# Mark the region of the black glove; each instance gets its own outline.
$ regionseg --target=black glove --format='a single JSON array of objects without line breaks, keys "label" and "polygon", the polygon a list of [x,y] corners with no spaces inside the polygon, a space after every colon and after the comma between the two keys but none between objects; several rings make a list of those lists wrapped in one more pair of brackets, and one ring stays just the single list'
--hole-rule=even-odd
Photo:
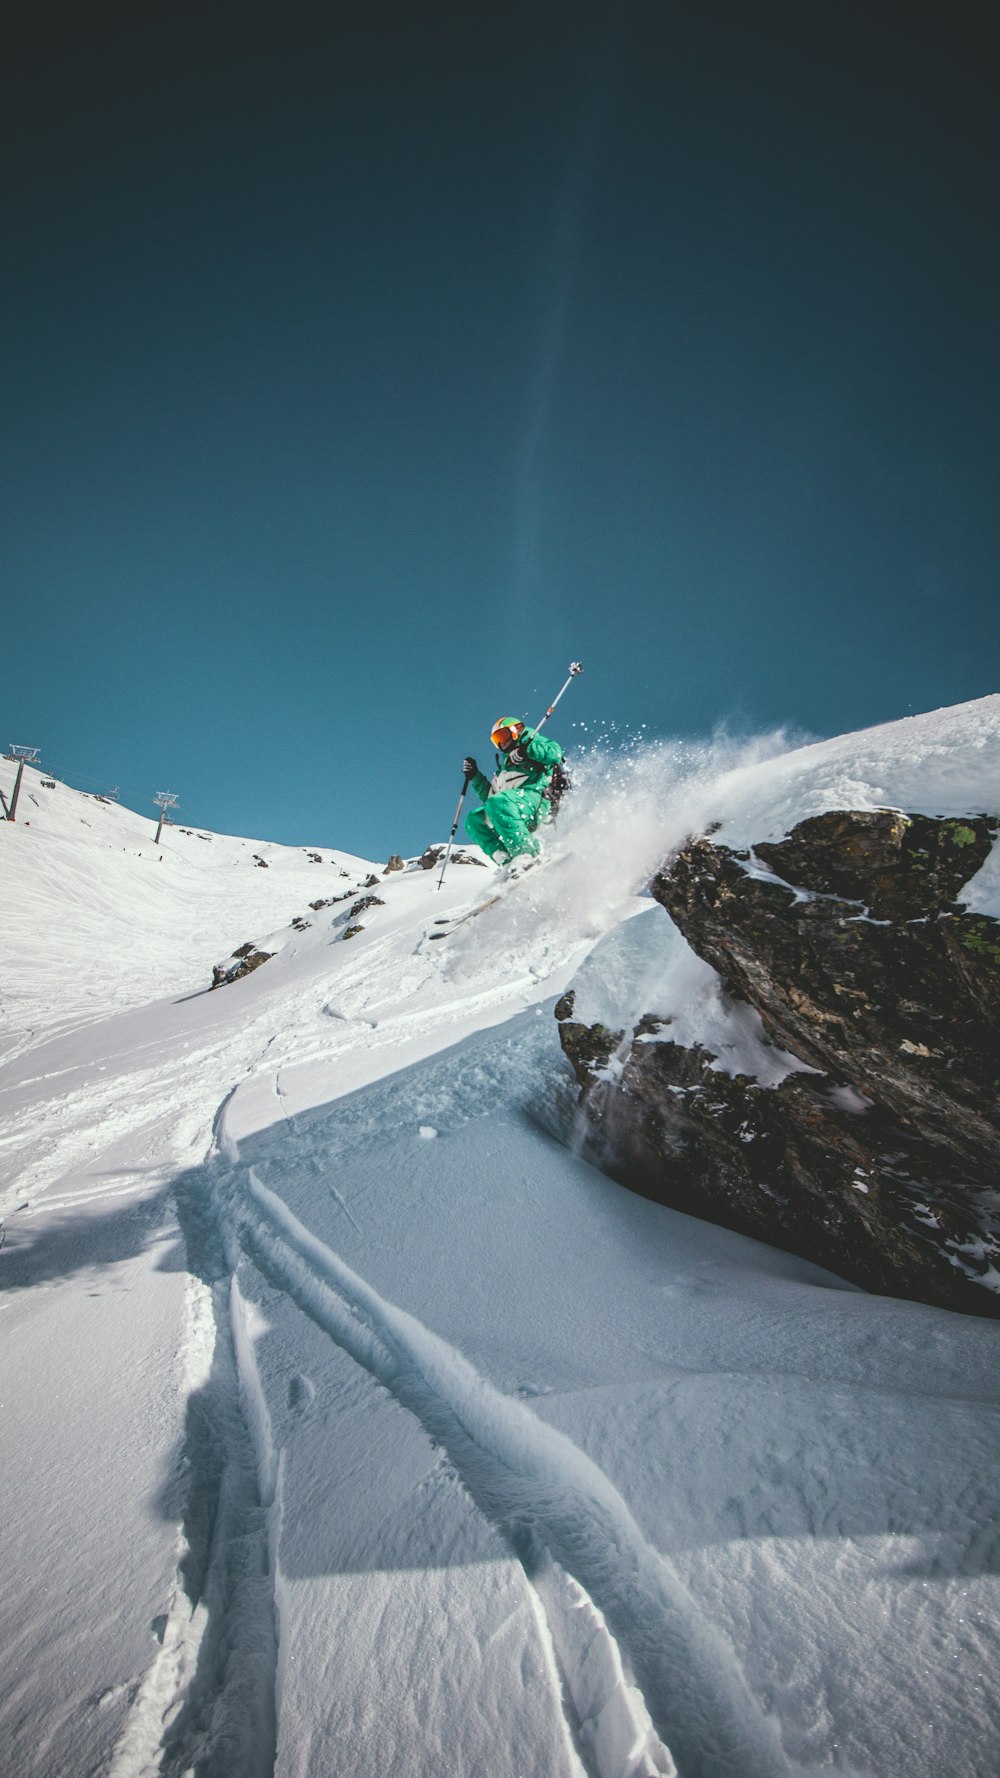
[{"label": "black glove", "polygon": [[472,777],[478,773],[478,767],[476,759],[471,756],[467,756],[463,762],[463,771],[466,777]]},{"label": "black glove", "polygon": [[523,747],[518,746],[510,750],[506,756],[511,762],[517,765],[529,762],[529,757],[526,751]]}]

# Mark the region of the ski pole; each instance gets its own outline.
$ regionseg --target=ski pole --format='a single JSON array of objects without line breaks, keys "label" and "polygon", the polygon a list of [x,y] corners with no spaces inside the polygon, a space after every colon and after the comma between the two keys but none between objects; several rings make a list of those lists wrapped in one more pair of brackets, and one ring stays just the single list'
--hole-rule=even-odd
[{"label": "ski pole", "polygon": [[448,841],[447,847],[438,883],[439,891],[443,885],[443,880],[447,864],[450,858],[452,847],[461,816],[461,812],[472,774],[468,774],[464,777],[462,789]]},{"label": "ski pole", "polygon": [[546,711],[540,722],[536,726],[536,733],[542,728],[555,709],[558,703],[574,678],[583,672],[583,665],[578,661],[570,662],[569,675],[556,697]]}]

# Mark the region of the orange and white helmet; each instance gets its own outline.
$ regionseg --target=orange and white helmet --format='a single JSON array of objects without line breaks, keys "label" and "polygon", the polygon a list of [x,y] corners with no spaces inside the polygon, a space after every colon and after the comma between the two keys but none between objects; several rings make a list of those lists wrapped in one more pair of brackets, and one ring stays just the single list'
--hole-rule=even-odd
[{"label": "orange and white helmet", "polygon": [[491,732],[491,739],[495,748],[502,752],[506,752],[514,746],[524,731],[524,723],[516,718],[506,716],[497,720]]}]

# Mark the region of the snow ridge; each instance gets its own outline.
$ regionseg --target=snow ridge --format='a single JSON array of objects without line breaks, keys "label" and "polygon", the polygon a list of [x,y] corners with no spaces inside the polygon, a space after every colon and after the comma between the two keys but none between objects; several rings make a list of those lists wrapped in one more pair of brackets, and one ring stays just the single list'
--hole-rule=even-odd
[{"label": "snow ridge", "polygon": [[552,1647],[556,1666],[575,1711],[578,1737],[585,1752],[592,1751],[597,1778],[645,1778],[652,1773],[662,1778],[677,1778],[677,1770],[670,1752],[658,1738],[641,1692],[627,1680],[619,1648],[602,1614],[580,1585],[540,1549],[532,1561],[529,1576]]},{"label": "snow ridge", "polygon": [[186,1428],[182,1458],[184,1493],[177,1574],[163,1619],[161,1649],[141,1686],[113,1760],[108,1778],[186,1778],[195,1769],[201,1778],[271,1778],[276,1747],[277,1612],[271,1579],[280,1521],[278,1476],[266,1407],[256,1374],[248,1315],[213,1207],[198,1199],[181,1180],[174,1194],[191,1273],[186,1351]]},{"label": "snow ridge", "polygon": [[[538,1597],[557,1601],[556,1566],[582,1591],[559,1599],[553,1641],[572,1677],[569,1692],[589,1714],[596,1778],[652,1778],[673,1771],[670,1748],[693,1778],[778,1778],[789,1771],[774,1721],[758,1709],[731,1648],[705,1620],[669,1562],[648,1544],[621,1496],[596,1464],[561,1433],[486,1383],[462,1355],[407,1312],[386,1301],[308,1230],[240,1159],[222,1117],[214,1193],[242,1246],[265,1276],[416,1416],[434,1442],[445,1450],[462,1484],[487,1519],[503,1532],[530,1575],[544,1576]],[[593,1701],[628,1688],[613,1670],[617,1653],[598,1634],[597,1613],[602,1613],[633,1669],[645,1706],[621,1711],[630,1724],[629,1736],[616,1732]],[[572,1613],[593,1601],[592,1635],[584,1638],[570,1628]],[[593,1648],[612,1680],[603,1686],[585,1671]],[[657,1733],[642,1730],[646,1709]]]}]

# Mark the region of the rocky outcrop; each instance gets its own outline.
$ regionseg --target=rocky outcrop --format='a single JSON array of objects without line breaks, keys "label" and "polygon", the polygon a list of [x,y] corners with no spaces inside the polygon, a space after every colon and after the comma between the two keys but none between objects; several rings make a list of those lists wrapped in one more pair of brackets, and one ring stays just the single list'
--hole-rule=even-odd
[{"label": "rocky outcrop", "polygon": [[213,977],[211,988],[217,988],[235,981],[256,970],[272,957],[274,953],[259,951],[252,941],[248,942],[233,952],[230,959],[213,967]]},{"label": "rocky outcrop", "polygon": [[379,897],[373,894],[368,894],[356,900],[346,914],[340,917],[342,922],[346,922],[341,936],[343,940],[348,940],[358,935],[366,929],[359,919],[360,915],[375,907],[381,907],[385,905],[384,901]]},{"label": "rocky outcrop", "polygon": [[373,894],[369,894],[356,900],[350,909],[348,918],[353,920],[361,914],[374,907],[380,907],[385,905],[384,901],[379,897]]},{"label": "rocky outcrop", "polygon": [[624,1038],[624,1030],[613,1030],[598,1022],[590,1024],[574,1020],[575,993],[571,990],[558,1001],[554,1010],[560,1025],[560,1040],[564,1051],[585,1091],[590,1088],[612,1059]]},{"label": "rocky outcrop", "polygon": [[308,904],[313,911],[319,911],[327,907],[336,905],[352,898],[355,894],[355,890],[350,888],[340,894],[331,897],[315,899]]},{"label": "rocky outcrop", "polygon": [[[417,861],[420,868],[427,870],[433,869],[442,859],[446,850],[445,845],[432,845],[427,847]],[[486,862],[483,858],[460,847],[455,847],[452,851],[449,863],[460,865],[473,865],[486,868]]]},{"label": "rocky outcrop", "polygon": [[770,1042],[786,1054],[790,1071],[773,1086],[723,1068],[711,1049],[672,1041],[669,1007],[654,1008],[629,1035],[579,1023],[565,997],[558,1009],[563,1046],[581,1083],[591,1146],[618,1176],[661,1200],[757,1235],[831,1267],[868,1288],[986,1313],[1000,1313],[1000,1261],[997,1184],[1000,1179],[1000,924],[960,906],[957,894],[988,856],[998,823],[987,816],[951,821],[886,812],[826,814],[803,822],[785,839],[741,854],[705,838],[690,843],[653,881],[652,891],[695,951],[718,972],[729,997],[752,1005]]}]

